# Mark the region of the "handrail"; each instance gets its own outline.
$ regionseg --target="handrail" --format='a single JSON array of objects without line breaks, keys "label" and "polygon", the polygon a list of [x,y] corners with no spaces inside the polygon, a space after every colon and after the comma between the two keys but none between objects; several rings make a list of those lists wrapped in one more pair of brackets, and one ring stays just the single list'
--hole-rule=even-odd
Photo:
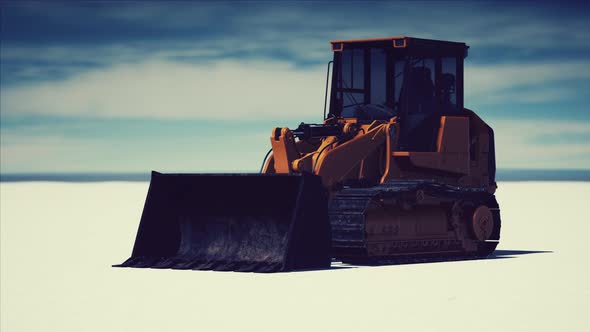
[{"label": "handrail", "polygon": [[323,120],[326,120],[326,116],[327,98],[327,94],[329,81],[330,69],[330,65],[333,64],[333,61],[329,61],[327,67],[326,83],[325,92],[325,100],[324,107]]}]

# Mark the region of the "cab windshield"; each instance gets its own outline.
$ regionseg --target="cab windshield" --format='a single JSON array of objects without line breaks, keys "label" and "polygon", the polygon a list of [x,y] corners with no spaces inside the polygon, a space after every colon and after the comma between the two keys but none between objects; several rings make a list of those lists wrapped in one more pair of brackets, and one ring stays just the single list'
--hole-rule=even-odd
[{"label": "cab windshield", "polygon": [[393,104],[387,102],[388,98],[386,89],[387,83],[387,57],[386,50],[377,48],[343,50],[335,57],[332,90],[331,106],[330,113],[339,114],[343,117],[349,117],[383,119],[388,119],[395,115]]}]

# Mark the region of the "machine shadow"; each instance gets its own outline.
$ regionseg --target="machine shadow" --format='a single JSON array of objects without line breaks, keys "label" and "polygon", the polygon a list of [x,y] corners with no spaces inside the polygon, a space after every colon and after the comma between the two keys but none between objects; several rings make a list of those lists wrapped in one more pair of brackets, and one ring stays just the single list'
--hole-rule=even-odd
[{"label": "machine shadow", "polygon": [[[332,261],[332,265],[329,267],[324,268],[306,269],[297,270],[286,272],[287,273],[293,273],[312,272],[324,271],[335,270],[345,270],[358,268],[363,266],[352,265],[344,264],[338,261]],[[338,265],[333,265],[336,263]]]},{"label": "machine shadow", "polygon": [[552,253],[554,252],[552,251],[540,250],[496,250],[486,259],[507,258],[512,258],[523,255],[531,254]]},{"label": "machine shadow", "polygon": [[291,272],[308,272],[334,270],[344,270],[354,268],[361,268],[385,266],[420,264],[424,264],[441,263],[463,261],[479,261],[517,258],[522,255],[554,253],[553,251],[543,250],[496,250],[489,256],[484,258],[464,257],[458,257],[442,259],[440,258],[425,258],[413,260],[406,260],[374,262],[366,263],[351,264],[343,263],[333,259],[331,267],[320,269],[309,269],[294,271]]}]

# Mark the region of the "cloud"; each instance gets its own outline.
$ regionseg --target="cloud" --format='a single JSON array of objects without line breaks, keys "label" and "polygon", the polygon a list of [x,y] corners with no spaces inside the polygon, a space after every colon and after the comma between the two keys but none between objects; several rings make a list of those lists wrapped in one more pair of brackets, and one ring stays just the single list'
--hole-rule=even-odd
[{"label": "cloud", "polygon": [[552,62],[517,64],[492,64],[488,65],[476,64],[466,64],[465,73],[465,93],[467,98],[479,104],[524,102],[529,103],[535,103],[559,100],[576,94],[580,91],[565,88],[559,84],[569,81],[576,80],[588,81],[590,77],[590,61],[556,61]]},{"label": "cloud", "polygon": [[495,134],[496,159],[498,168],[520,168],[543,169],[553,168],[564,169],[590,169],[590,141],[584,140],[562,140],[558,137],[588,137],[590,133],[590,122],[586,121],[581,122],[529,120],[489,120],[488,123],[493,127]]},{"label": "cloud", "polygon": [[1,134],[0,157],[0,169],[1,173],[54,172],[147,172],[154,170],[169,172],[256,172],[260,168],[264,155],[270,147],[269,139],[271,128],[256,131],[238,130],[232,133],[220,129],[205,136],[198,132],[187,135],[165,136],[157,130],[136,135],[130,135],[122,139],[118,137],[110,137],[109,127],[105,127],[102,137],[69,137],[50,130],[44,134],[39,133],[33,134],[26,128],[21,133],[21,128],[14,130],[3,130]]},{"label": "cloud", "polygon": [[[553,87],[546,91],[538,87],[546,80],[551,82],[572,77],[588,78],[590,43],[590,23],[574,9],[545,5],[533,7],[519,4],[499,7],[492,3],[458,4],[453,2],[408,4],[374,3],[369,7],[344,2],[336,7],[323,3],[284,4],[279,6],[256,4],[175,3],[171,5],[155,2],[135,4],[111,4],[95,5],[56,4],[33,6],[17,6],[5,12],[4,18],[14,18],[4,23],[0,53],[3,88],[16,84],[27,84],[39,81],[58,81],[95,70],[134,65],[150,62],[181,62],[194,64],[218,61],[282,62],[299,67],[324,65],[331,57],[328,40],[332,39],[403,35],[464,41],[471,45],[476,57],[468,58],[467,79],[474,83],[466,93],[484,104],[515,97],[509,89],[535,86],[535,91],[528,91],[523,97],[523,102],[540,102],[568,97],[568,91]],[[46,40],[27,39],[44,35]]]},{"label": "cloud", "polygon": [[[264,106],[248,98],[269,99],[260,89],[302,105],[288,112],[312,114],[321,103],[323,89],[320,84],[326,63],[331,57],[328,40],[333,39],[401,35],[465,41],[473,47],[475,57],[467,58],[466,99],[469,105],[497,105],[508,100],[536,104],[581,96],[583,88],[566,88],[558,84],[567,79],[588,79],[590,61],[568,59],[590,52],[590,25],[583,15],[573,15],[567,9],[557,8],[548,13],[546,7],[514,6],[498,8],[486,3],[471,4],[442,3],[410,4],[373,3],[370,8],[353,3],[344,3],[337,6],[313,3],[273,5],[263,4],[164,3],[151,2],[96,5],[54,4],[34,6],[17,6],[4,12],[0,68],[3,101],[2,112],[112,116],[123,114],[169,117],[205,117],[204,110],[194,110],[200,105],[218,104],[226,109],[269,114],[268,108],[279,106],[278,98]],[[256,84],[265,88],[234,87],[249,93],[239,98],[247,102],[237,107],[226,98],[219,98],[227,92],[219,83],[206,88],[207,93],[223,101],[198,98],[186,87],[206,85],[204,75],[220,76],[224,82],[233,82],[237,75],[219,70],[218,64],[254,63],[258,67],[279,63],[284,67],[273,74],[253,73],[235,69],[238,75],[259,79]],[[161,102],[174,108],[161,115],[156,114]],[[161,84],[173,72],[177,81],[185,84]],[[300,85],[277,92],[279,85],[287,87],[292,82]],[[555,58],[535,64],[544,54]],[[221,111],[214,118],[227,116],[227,111]],[[282,92],[301,90],[296,96]],[[142,68],[148,68],[152,73],[138,73]],[[153,91],[147,98],[141,91]],[[291,78],[289,82],[282,81],[282,76]],[[53,103],[58,95],[60,105]],[[495,58],[501,53],[503,60]],[[307,102],[303,95],[312,98]]]},{"label": "cloud", "polygon": [[[0,158],[0,169],[3,173],[18,172],[147,172],[152,169],[173,172],[244,172],[254,172],[259,169],[263,156],[270,147],[269,140],[271,128],[241,129],[223,130],[224,123],[212,124],[217,129],[202,133],[196,125],[193,133],[187,132],[187,127],[175,133],[164,134],[155,119],[148,131],[124,136],[112,135],[109,123],[95,130],[104,131],[102,136],[77,137],[61,134],[59,129],[51,128],[34,128],[26,127],[3,129],[1,133]],[[590,142],[586,139],[590,134],[590,122],[507,120],[484,119],[495,129],[497,168],[533,168],[590,169]]]},{"label": "cloud", "polygon": [[[585,11],[573,6],[516,4],[498,6],[494,3],[371,3],[370,7],[359,3],[288,3],[276,5],[268,3],[177,3],[144,2],[140,3],[92,3],[10,4],[2,9],[0,104],[2,120],[2,167],[17,170],[138,170],[148,167],[170,169],[182,164],[190,153],[173,152],[180,146],[187,151],[206,151],[208,158],[191,155],[188,169],[215,170],[232,163],[214,145],[238,147],[245,165],[258,165],[258,160],[245,152],[266,149],[268,129],[261,132],[260,144],[240,129],[223,127],[228,123],[276,120],[278,125],[295,121],[318,122],[322,116],[326,62],[331,59],[328,40],[396,35],[462,41],[473,47],[466,66],[466,104],[479,109],[501,109],[517,118],[514,106],[526,104],[541,111],[532,120],[490,120],[497,131],[498,167],[590,167],[587,122],[567,123],[578,114],[585,114],[585,109],[572,107],[562,120],[547,122],[537,119],[555,102],[576,101],[585,98],[590,76],[590,24]],[[159,145],[157,138],[142,146],[145,134],[128,145],[108,136],[113,133],[105,126],[104,137],[69,137],[53,132],[12,131],[7,135],[6,119],[13,119],[29,115],[37,119],[56,117],[83,119],[89,122],[99,119],[183,119],[218,121],[219,134],[208,140],[202,135]],[[155,156],[145,153],[146,145],[153,149]]]},{"label": "cloud", "polygon": [[147,62],[136,64],[115,66],[105,69],[90,71],[59,82],[44,82],[40,84],[2,88],[0,106],[5,115],[25,114],[106,117],[190,118],[217,119],[241,119],[270,117],[283,118],[314,118],[321,122],[323,109],[325,78],[324,66],[298,70],[289,64],[278,62],[245,62],[219,61],[198,65],[167,62]]},{"label": "cloud", "polygon": [[[4,115],[30,114],[60,116],[117,118],[131,117],[164,118],[230,119],[260,119],[265,118],[322,120],[325,85],[325,65],[299,68],[287,62],[277,61],[242,61],[220,60],[201,63],[188,63],[157,60],[94,69],[59,81],[48,81],[25,85],[7,86],[1,90],[0,106]],[[556,62],[550,63],[519,65],[469,65],[466,69],[466,97],[469,105],[528,103],[537,103],[562,100],[576,94],[575,90],[563,88],[559,85],[566,81],[590,79],[590,64],[583,62]]]},{"label": "cloud", "polygon": [[[498,7],[491,3],[462,4],[450,3],[372,3],[370,7],[355,3],[343,3],[336,6],[324,3],[291,3],[276,5],[249,3],[244,4],[192,3],[176,2],[172,4],[144,3],[92,4],[88,5],[60,4],[25,6],[6,11],[5,18],[10,20],[4,24],[3,49],[26,47],[37,50],[31,54],[32,59],[44,54],[45,48],[84,48],[101,55],[111,47],[124,48],[136,48],[139,61],[144,61],[156,52],[202,49],[234,57],[247,53],[267,54],[270,50],[281,51],[292,56],[292,61],[322,61],[329,48],[328,41],[333,39],[362,38],[393,35],[408,35],[418,37],[465,41],[478,49],[513,52],[518,48],[536,56],[543,50],[563,49],[562,58],[567,58],[574,48],[585,52],[589,50],[590,35],[586,33],[590,27],[586,17],[569,8],[544,6],[515,5]],[[66,57],[81,61],[91,58],[75,50]],[[37,37],[45,38],[41,43]],[[460,18],[461,24],[455,24]]]}]

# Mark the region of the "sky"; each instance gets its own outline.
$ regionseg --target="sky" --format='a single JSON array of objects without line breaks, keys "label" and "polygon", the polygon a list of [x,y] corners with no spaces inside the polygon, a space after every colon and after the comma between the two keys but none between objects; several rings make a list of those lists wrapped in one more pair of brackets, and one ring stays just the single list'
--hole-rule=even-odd
[{"label": "sky", "polygon": [[495,130],[497,168],[560,169],[590,169],[590,33],[589,6],[565,2],[357,2],[272,2],[268,1],[174,2],[139,1],[117,2],[50,2],[0,1],[0,173],[46,172],[210,172],[257,171],[270,145],[269,138],[273,127],[296,127],[300,122],[321,123],[323,115],[326,66],[332,57],[329,40],[383,37],[400,35],[465,42],[470,46],[465,68],[465,106],[477,112]]}]

